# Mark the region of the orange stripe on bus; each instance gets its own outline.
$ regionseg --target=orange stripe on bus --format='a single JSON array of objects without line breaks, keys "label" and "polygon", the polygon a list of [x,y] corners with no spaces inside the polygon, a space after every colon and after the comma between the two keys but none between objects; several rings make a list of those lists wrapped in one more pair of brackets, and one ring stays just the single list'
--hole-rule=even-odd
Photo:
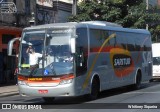
[{"label": "orange stripe on bus", "polygon": [[[116,48],[122,48],[119,46],[105,46],[107,47],[103,47],[101,50],[101,52],[110,52],[111,49]],[[90,49],[90,52],[99,52],[99,51],[101,47],[94,47]]]},{"label": "orange stripe on bus", "polygon": [[36,78],[32,77],[34,78],[27,77],[20,75],[18,75],[18,80],[22,80],[27,82],[28,83],[34,83],[32,82],[37,83],[45,82],[48,83],[58,83],[63,80],[73,79],[75,77],[74,74],[66,74],[68,75],[64,75],[59,77],[37,77],[39,78],[35,77]]},{"label": "orange stripe on bus", "polygon": [[31,84],[39,84],[43,82],[44,84],[44,82],[47,83],[60,83],[62,81],[58,80],[60,81],[56,80],[58,81],[25,81],[26,83]]}]

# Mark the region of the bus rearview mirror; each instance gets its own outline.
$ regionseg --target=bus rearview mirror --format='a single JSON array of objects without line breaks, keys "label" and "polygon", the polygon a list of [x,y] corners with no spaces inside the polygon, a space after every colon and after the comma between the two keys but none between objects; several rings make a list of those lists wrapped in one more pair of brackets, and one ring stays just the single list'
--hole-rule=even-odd
[{"label": "bus rearview mirror", "polygon": [[75,53],[76,52],[75,47],[75,38],[71,38],[71,43],[70,41],[71,47],[71,53]]},{"label": "bus rearview mirror", "polygon": [[8,51],[8,56],[17,56],[12,54],[13,46],[14,42],[18,40],[20,41],[20,38],[18,37],[16,38],[15,38],[9,41],[8,46],[7,53]]}]

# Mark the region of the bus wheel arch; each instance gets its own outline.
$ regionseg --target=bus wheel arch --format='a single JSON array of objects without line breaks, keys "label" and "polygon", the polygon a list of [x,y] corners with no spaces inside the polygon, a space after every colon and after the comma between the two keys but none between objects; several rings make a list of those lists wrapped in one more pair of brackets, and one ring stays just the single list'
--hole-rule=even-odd
[{"label": "bus wheel arch", "polygon": [[142,73],[140,69],[138,69],[135,76],[135,81],[134,88],[136,89],[140,89],[142,80]]},{"label": "bus wheel arch", "polygon": [[88,96],[89,100],[95,100],[97,98],[100,91],[100,79],[99,75],[96,74],[92,76],[94,77],[91,78],[91,82],[90,85],[91,83],[90,88],[90,92]]}]

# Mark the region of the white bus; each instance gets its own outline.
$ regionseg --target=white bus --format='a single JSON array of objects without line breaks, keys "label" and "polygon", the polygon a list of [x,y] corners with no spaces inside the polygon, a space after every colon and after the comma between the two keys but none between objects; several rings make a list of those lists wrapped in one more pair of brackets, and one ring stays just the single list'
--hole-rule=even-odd
[{"label": "white bus", "polygon": [[150,81],[157,79],[159,79],[160,77],[160,43],[154,43],[152,44],[152,48],[153,62],[153,73],[152,80]]},{"label": "white bus", "polygon": [[[116,24],[112,23],[97,21],[89,21],[87,22],[80,22],[58,23],[35,26],[29,27],[24,29],[20,40],[19,55],[19,62],[18,66],[19,70],[18,75],[18,83],[19,91],[20,95],[25,96],[38,96],[42,97],[46,101],[52,101],[56,97],[60,97],[87,95],[91,99],[96,99],[98,93],[104,90],[120,87],[128,85],[133,85],[139,89],[141,82],[148,81],[152,78],[152,60],[151,37],[150,33],[146,30],[138,29],[132,29],[124,28]],[[28,46],[32,46],[36,53],[42,54],[42,58],[39,58],[35,66],[29,65],[29,60],[31,60],[26,52]],[[9,42],[8,47],[8,54],[12,56],[12,47],[15,39]]]}]

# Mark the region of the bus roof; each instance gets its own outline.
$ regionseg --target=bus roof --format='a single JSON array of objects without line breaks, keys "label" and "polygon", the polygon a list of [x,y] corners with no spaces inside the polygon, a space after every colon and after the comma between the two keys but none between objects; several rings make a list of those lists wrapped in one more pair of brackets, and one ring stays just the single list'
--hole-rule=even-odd
[{"label": "bus roof", "polygon": [[124,28],[121,26],[117,24],[108,22],[100,21],[88,21],[84,22],[72,22],[60,23],[56,23],[41,25],[28,27],[23,30],[34,30],[39,29],[54,28],[71,28],[82,27],[86,27],[96,29],[100,29],[109,30],[118,31],[127,32],[140,33],[149,34],[151,33],[147,30],[143,29],[138,29]]}]

